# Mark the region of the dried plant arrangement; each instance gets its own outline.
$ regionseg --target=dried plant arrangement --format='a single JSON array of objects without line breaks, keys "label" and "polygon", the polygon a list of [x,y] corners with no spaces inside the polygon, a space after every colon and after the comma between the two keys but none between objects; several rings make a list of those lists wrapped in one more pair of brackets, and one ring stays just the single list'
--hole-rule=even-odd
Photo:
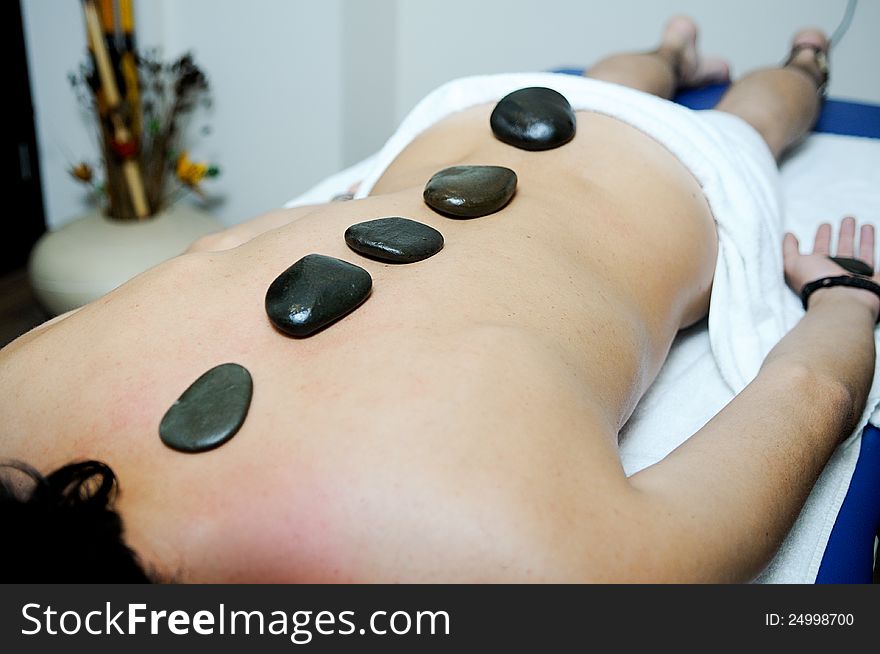
[{"label": "dried plant arrangement", "polygon": [[94,167],[83,161],[71,167],[70,172],[75,179],[90,186],[95,195],[105,206],[107,215],[117,220],[142,220],[161,212],[188,190],[202,195],[200,182],[219,173],[218,168],[205,162],[192,162],[182,144],[186,119],[198,105],[209,103],[207,78],[189,52],[170,62],[162,62],[155,51],[140,53],[135,46],[132,0],[83,0],[90,57],[69,80],[80,104],[97,117],[97,137],[104,176],[102,182],[96,179]]}]

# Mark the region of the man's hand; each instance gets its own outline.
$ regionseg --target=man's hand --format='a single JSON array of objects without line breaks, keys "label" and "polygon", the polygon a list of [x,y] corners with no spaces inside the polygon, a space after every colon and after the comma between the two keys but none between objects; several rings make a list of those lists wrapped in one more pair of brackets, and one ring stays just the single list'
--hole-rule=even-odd
[{"label": "man's hand", "polygon": [[[829,259],[832,229],[831,224],[823,223],[817,230],[812,253],[800,254],[798,239],[792,233],[786,233],[783,242],[784,269],[786,281],[791,289],[799,296],[805,284],[820,278],[852,274]],[[858,250],[855,247],[856,220],[851,217],[845,217],[840,224],[836,256],[859,259],[873,268],[874,262],[875,230],[872,224],[861,225]],[[832,293],[839,297],[848,296],[869,306],[875,316],[880,312],[880,299],[872,292],[846,287],[833,287],[817,290],[811,295],[810,302]],[[880,274],[875,273],[871,279],[880,284]]]}]

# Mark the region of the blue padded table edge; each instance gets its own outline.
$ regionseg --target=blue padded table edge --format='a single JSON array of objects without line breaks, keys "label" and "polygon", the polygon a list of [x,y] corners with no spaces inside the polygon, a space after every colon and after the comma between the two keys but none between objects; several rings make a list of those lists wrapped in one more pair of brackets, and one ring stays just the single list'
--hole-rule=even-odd
[{"label": "blue padded table edge", "polygon": [[[815,132],[874,138],[880,139],[880,105],[831,99],[826,99],[818,120],[813,129]],[[689,108],[697,110],[712,108],[719,100],[729,84],[715,84],[699,88],[685,90],[676,94],[673,101]],[[576,75],[583,75],[584,69],[577,68],[559,68],[552,72]]]},{"label": "blue padded table edge", "polygon": [[880,444],[880,429],[869,423],[862,433],[859,455],[847,493],[842,504],[827,544],[815,583],[872,583],[874,538],[880,529]]}]

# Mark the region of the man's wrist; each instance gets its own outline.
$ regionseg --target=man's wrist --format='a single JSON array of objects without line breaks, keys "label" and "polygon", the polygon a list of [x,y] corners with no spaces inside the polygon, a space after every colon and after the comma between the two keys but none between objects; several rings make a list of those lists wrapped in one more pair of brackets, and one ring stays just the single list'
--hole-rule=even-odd
[{"label": "man's wrist", "polygon": [[880,298],[876,294],[869,290],[845,286],[831,286],[817,289],[810,294],[809,301],[809,308],[820,305],[838,305],[842,302],[848,304],[857,304],[867,309],[875,323],[880,312]]}]

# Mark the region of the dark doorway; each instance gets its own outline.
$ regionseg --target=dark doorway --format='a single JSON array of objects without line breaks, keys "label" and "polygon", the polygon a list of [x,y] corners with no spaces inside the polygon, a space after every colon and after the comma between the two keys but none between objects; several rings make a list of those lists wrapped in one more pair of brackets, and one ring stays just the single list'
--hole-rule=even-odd
[{"label": "dark doorway", "polygon": [[0,23],[4,37],[0,40],[7,73],[7,89],[4,95],[3,108],[4,124],[0,132],[0,186],[3,190],[4,213],[0,246],[0,274],[21,268],[27,261],[32,246],[45,230],[45,224],[34,123],[33,108],[30,89],[21,10],[19,1],[0,2]]}]

